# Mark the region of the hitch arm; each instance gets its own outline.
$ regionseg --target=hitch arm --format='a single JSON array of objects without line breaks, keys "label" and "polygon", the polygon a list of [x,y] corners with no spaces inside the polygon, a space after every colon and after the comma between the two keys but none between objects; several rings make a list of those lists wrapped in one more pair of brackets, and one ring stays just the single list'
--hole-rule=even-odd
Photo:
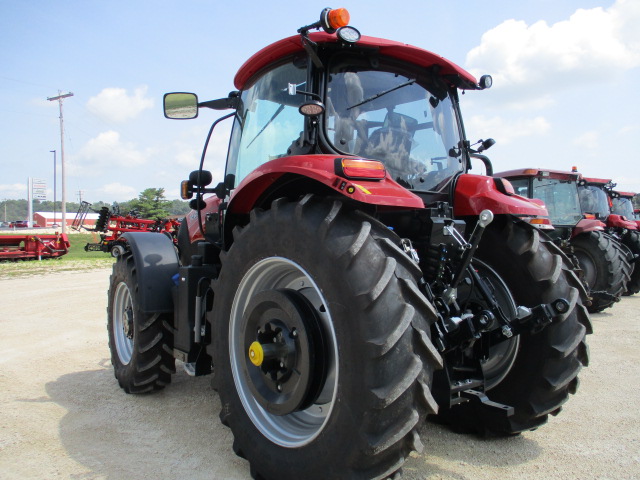
[{"label": "hitch arm", "polygon": [[459,269],[454,278],[450,287],[450,289],[454,289],[458,286],[471,262],[486,227],[493,221],[494,217],[492,210],[483,210],[480,214],[478,221],[471,235],[469,243],[463,244],[464,251]]},{"label": "hitch arm", "polygon": [[565,298],[559,298],[547,304],[543,304],[530,308],[519,306],[517,317],[510,323],[514,334],[519,334],[529,329],[532,333],[537,333],[545,327],[553,322],[556,317],[569,311],[570,304]]}]

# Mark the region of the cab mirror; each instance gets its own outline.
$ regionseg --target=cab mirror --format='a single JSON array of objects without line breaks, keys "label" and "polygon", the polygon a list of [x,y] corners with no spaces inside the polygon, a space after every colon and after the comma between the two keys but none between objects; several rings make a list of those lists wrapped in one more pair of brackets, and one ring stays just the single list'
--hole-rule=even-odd
[{"label": "cab mirror", "polygon": [[171,119],[192,119],[198,117],[198,96],[192,93],[177,92],[175,93],[168,93],[164,95],[163,103],[164,107],[164,117]]}]

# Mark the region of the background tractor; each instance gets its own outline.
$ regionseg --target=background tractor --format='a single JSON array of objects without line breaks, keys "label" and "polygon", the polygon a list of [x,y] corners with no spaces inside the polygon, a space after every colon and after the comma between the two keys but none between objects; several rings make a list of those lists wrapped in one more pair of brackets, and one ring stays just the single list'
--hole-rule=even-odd
[{"label": "background tractor", "polygon": [[633,217],[633,206],[631,202],[634,194],[617,192],[613,190],[616,185],[611,179],[585,178],[584,183],[580,188],[580,199],[583,209],[594,214],[605,223],[607,232],[617,238],[622,244],[632,269],[631,277],[627,285],[626,294],[634,294],[640,292],[640,267],[636,268],[640,252],[640,239],[639,224]]},{"label": "background tractor", "polygon": [[[326,8],[318,21],[300,28],[297,34],[265,47],[243,64],[234,79],[236,90],[223,98],[202,102],[192,93],[169,93],[164,98],[165,117],[177,119],[195,118],[201,109],[229,110],[212,124],[198,168],[182,184],[182,198],[191,198],[192,211],[183,221],[178,236],[178,254],[166,236],[124,233],[130,249],[114,264],[108,296],[108,331],[115,376],[126,393],[159,391],[170,382],[176,358],[192,376],[212,373],[221,404],[220,419],[234,434],[233,450],[248,461],[255,479],[385,478],[397,474],[409,452],[423,449],[417,429],[428,415],[459,430],[510,435],[539,427],[577,390],[579,370],[589,361],[585,337],[591,330],[585,291],[566,257],[538,228],[551,228],[545,207],[516,195],[501,179],[467,174],[473,157],[492,167],[482,152],[493,143],[489,140],[471,145],[465,135],[458,99],[459,90],[479,91],[490,86],[490,76],[477,79],[442,56],[399,42],[364,36],[350,25],[347,10]],[[203,168],[212,129],[227,118],[233,121],[224,179],[211,188],[212,174]]]},{"label": "background tractor", "polygon": [[517,194],[530,198],[541,200],[548,209],[554,229],[546,232],[567,255],[574,256],[584,279],[588,286],[591,299],[590,312],[599,312],[613,305],[626,290],[632,267],[625,251],[617,237],[606,231],[606,218],[601,213],[598,207],[587,208],[584,198],[586,194],[594,199],[593,205],[599,205],[603,202],[602,208],[608,207],[606,194],[599,190],[593,196],[581,175],[574,171],[560,171],[544,169],[528,168],[497,173],[496,176],[509,180]]}]

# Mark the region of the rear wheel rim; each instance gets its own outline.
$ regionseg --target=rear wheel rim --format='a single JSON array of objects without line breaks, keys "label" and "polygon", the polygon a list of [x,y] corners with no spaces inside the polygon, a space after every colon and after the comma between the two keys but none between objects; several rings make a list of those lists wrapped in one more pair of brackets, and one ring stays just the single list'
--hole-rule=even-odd
[{"label": "rear wheel rim", "polygon": [[[236,292],[231,309],[229,335],[230,364],[236,390],[245,410],[255,427],[270,441],[281,446],[289,448],[301,447],[312,442],[325,427],[330,416],[336,400],[338,380],[338,353],[336,337],[330,314],[326,307],[327,303],[318,287],[309,274],[297,263],[281,257],[271,257],[256,263],[243,277]],[[251,364],[245,347],[247,336],[256,335],[253,331],[247,332],[245,311],[252,298],[260,292],[279,289],[291,289],[304,296],[315,309],[315,316],[321,324],[327,346],[326,365],[326,379],[317,400],[308,408],[283,415],[276,415],[268,412],[253,395],[251,388],[251,378],[248,372],[252,368],[259,368]]]},{"label": "rear wheel rim", "polygon": [[[516,360],[519,348],[520,340],[520,335],[516,335],[508,339],[493,345],[489,349],[489,355],[487,359],[481,362],[481,367],[483,374],[485,383],[484,385],[485,391],[489,391],[501,383],[511,370]],[[506,284],[496,272],[482,261],[475,259],[474,266],[482,278],[489,281],[493,294],[507,318],[515,318],[516,314],[516,304]],[[473,299],[474,295],[469,296],[471,303],[487,308],[483,300]],[[464,298],[465,294],[461,291],[458,298]]]},{"label": "rear wheel rim", "polygon": [[596,285],[597,277],[597,268],[595,262],[593,258],[590,254],[585,251],[578,249],[574,248],[574,253],[578,260],[579,265],[583,272],[584,276],[584,280],[591,289]]},{"label": "rear wheel rim", "polygon": [[124,365],[128,365],[132,357],[134,345],[133,308],[132,297],[128,285],[124,282],[120,282],[116,288],[113,300],[113,333],[115,345],[119,360]]}]

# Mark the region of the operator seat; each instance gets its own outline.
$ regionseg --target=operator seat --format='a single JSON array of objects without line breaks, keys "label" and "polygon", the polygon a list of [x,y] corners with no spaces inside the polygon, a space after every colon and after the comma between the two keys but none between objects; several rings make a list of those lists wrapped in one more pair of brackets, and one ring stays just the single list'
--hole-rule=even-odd
[{"label": "operator seat", "polygon": [[364,156],[377,159],[383,162],[392,175],[394,179],[397,177],[404,178],[412,173],[409,158],[411,150],[412,141],[418,122],[416,119],[399,113],[389,112],[385,117],[382,127],[372,132],[363,151]]}]

